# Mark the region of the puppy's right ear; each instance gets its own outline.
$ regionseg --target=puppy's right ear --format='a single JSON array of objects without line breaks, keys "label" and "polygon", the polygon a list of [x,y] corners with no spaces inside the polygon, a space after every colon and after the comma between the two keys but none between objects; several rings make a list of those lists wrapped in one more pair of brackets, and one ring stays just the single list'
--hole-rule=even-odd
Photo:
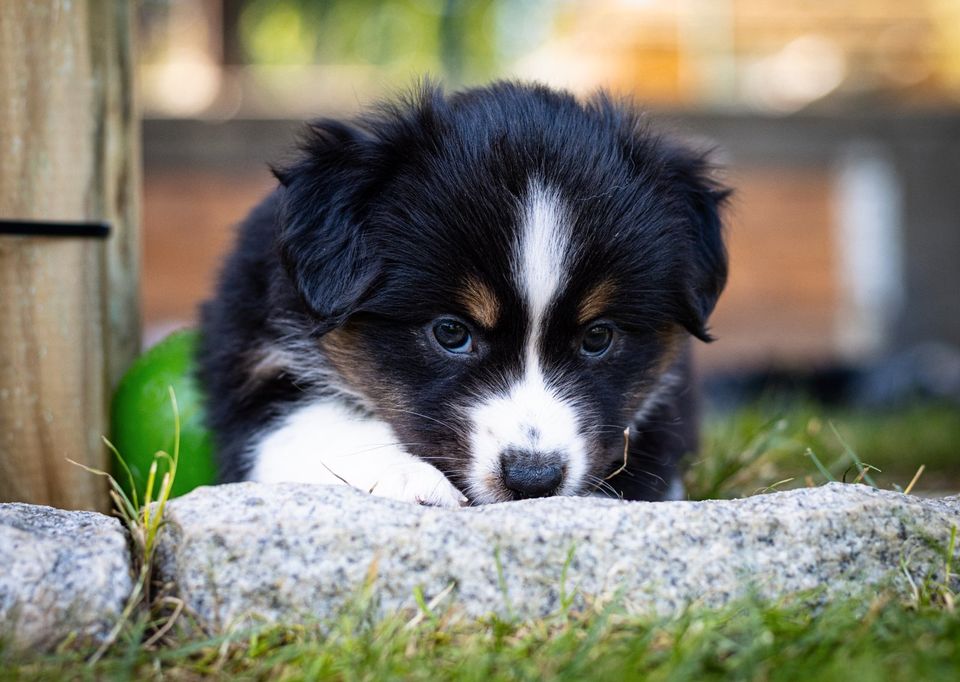
[{"label": "puppy's right ear", "polygon": [[316,318],[322,333],[341,325],[368,297],[381,272],[381,265],[364,234],[365,207],[372,192],[375,142],[361,130],[338,121],[323,120],[311,123],[301,146],[302,158],[291,166],[273,171],[282,186],[279,225],[278,246],[282,262],[302,301]]}]

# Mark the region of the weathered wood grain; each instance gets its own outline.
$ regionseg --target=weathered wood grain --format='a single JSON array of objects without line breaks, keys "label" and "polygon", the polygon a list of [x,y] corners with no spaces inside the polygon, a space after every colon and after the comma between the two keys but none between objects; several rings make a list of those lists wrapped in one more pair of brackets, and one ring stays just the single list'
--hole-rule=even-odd
[{"label": "weathered wood grain", "polygon": [[132,90],[133,59],[131,33],[133,4],[123,0],[22,0],[0,3],[0,217],[16,219],[104,220],[114,229],[109,240],[0,236],[0,501],[26,501],[68,508],[105,508],[104,481],[66,462],[67,457],[98,468],[106,468],[108,457],[99,437],[107,432],[109,393],[138,347],[138,210],[139,156]]}]

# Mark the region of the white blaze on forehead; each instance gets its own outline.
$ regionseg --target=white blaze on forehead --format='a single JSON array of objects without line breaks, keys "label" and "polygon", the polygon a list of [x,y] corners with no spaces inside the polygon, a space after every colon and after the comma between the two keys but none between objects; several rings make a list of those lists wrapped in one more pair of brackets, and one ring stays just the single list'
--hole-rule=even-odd
[{"label": "white blaze on forehead", "polygon": [[565,259],[569,242],[569,222],[559,196],[534,180],[523,208],[521,230],[516,247],[514,270],[521,292],[529,309],[530,331],[527,344],[538,340],[547,310],[561,287],[565,273]]},{"label": "white blaze on forehead", "polygon": [[578,430],[579,421],[575,403],[561,396],[547,381],[540,355],[541,340],[548,320],[547,313],[565,284],[570,246],[570,217],[558,193],[533,180],[520,212],[521,225],[514,251],[513,271],[518,290],[526,305],[527,320],[522,373],[505,396],[494,396],[477,404],[471,413],[471,462],[469,475],[470,497],[477,502],[496,502],[503,490],[500,481],[500,454],[508,449],[516,452],[558,457],[565,468],[565,477],[558,494],[575,494],[581,491],[586,467],[586,446]]}]

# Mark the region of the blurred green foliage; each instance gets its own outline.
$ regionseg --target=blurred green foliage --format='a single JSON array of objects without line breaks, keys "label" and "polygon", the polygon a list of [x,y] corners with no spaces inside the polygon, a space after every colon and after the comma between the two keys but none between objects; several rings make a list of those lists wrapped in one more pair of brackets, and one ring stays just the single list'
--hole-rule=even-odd
[{"label": "blurred green foliage", "polygon": [[321,63],[342,63],[389,65],[420,72],[437,74],[455,82],[490,77],[518,45],[510,39],[510,25],[544,2],[489,0],[248,0],[242,9],[239,25],[240,40],[247,62],[267,65]]}]

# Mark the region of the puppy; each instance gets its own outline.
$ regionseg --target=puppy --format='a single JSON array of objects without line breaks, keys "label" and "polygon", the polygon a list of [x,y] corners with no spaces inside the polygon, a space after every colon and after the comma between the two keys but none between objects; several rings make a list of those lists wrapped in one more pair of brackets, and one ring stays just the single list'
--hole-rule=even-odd
[{"label": "puppy", "polygon": [[708,342],[707,320],[725,283],[727,265],[719,212],[728,192],[712,180],[704,157],[652,134],[639,112],[602,94],[585,101],[543,86],[499,83],[450,95],[428,85],[403,102],[386,104],[353,122],[322,120],[309,125],[295,163],[274,172],[280,185],[244,222],[213,299],[203,306],[199,377],[209,396],[208,419],[216,438],[222,481],[291,481],[349,485],[381,496],[435,505],[483,504],[534,497],[599,493],[638,501],[680,497],[677,461],[696,446],[687,356],[690,336]]}]

